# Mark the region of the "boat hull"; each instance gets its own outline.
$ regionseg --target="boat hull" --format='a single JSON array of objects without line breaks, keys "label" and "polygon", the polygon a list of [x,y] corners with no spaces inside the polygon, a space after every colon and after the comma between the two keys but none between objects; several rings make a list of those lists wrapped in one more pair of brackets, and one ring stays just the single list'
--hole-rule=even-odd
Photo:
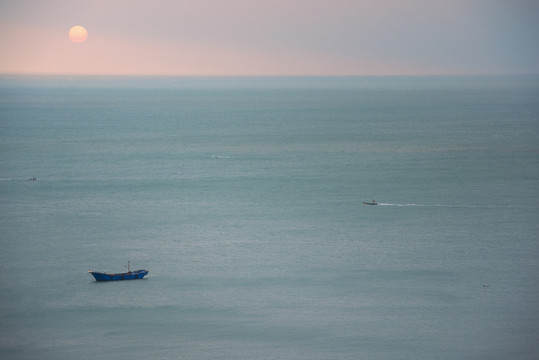
[{"label": "boat hull", "polygon": [[363,202],[363,205],[371,205],[375,206],[373,205],[378,205],[378,203],[376,202]]},{"label": "boat hull", "polygon": [[112,281],[127,280],[142,279],[148,274],[148,270],[139,270],[125,273],[110,274],[92,271],[87,271],[93,275],[96,281]]}]

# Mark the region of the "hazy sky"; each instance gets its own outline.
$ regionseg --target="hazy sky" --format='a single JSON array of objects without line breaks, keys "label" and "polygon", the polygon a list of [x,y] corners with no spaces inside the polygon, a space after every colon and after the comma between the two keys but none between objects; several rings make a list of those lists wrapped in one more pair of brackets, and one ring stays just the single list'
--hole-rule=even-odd
[{"label": "hazy sky", "polygon": [[[135,74],[140,75],[163,74],[186,75],[410,75],[433,74],[539,74],[539,1],[533,0],[93,0],[86,1],[66,0],[0,0],[0,73],[95,74]],[[68,30],[75,25],[83,25],[89,32],[85,43],[72,43],[68,37]]]}]

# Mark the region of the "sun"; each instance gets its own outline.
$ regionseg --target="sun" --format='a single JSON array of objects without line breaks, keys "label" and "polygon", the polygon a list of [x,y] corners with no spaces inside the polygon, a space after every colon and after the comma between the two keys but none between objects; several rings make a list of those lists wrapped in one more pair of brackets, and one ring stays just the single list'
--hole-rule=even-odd
[{"label": "sun", "polygon": [[81,43],[87,40],[88,34],[87,30],[82,26],[73,26],[69,31],[68,35],[70,40],[73,42],[77,43]]}]

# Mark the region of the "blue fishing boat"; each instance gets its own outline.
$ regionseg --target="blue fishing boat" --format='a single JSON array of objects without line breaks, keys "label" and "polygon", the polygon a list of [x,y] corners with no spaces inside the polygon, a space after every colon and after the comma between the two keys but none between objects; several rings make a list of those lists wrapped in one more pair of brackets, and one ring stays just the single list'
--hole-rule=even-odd
[{"label": "blue fishing boat", "polygon": [[142,279],[148,274],[148,270],[142,270],[130,271],[130,264],[128,261],[128,272],[124,273],[105,273],[93,271],[87,271],[93,275],[96,281],[114,281],[123,280]]}]

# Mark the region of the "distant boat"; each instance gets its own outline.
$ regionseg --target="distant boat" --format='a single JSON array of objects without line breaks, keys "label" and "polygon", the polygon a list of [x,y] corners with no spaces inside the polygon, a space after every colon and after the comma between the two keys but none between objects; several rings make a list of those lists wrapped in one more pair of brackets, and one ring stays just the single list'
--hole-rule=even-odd
[{"label": "distant boat", "polygon": [[363,205],[378,205],[378,202],[376,200],[372,200],[372,202],[365,202],[364,200]]},{"label": "distant boat", "polygon": [[130,264],[128,261],[128,272],[124,273],[112,273],[112,274],[93,271],[87,271],[93,275],[96,281],[112,281],[123,280],[142,279],[148,274],[148,270],[142,270],[130,271]]}]

